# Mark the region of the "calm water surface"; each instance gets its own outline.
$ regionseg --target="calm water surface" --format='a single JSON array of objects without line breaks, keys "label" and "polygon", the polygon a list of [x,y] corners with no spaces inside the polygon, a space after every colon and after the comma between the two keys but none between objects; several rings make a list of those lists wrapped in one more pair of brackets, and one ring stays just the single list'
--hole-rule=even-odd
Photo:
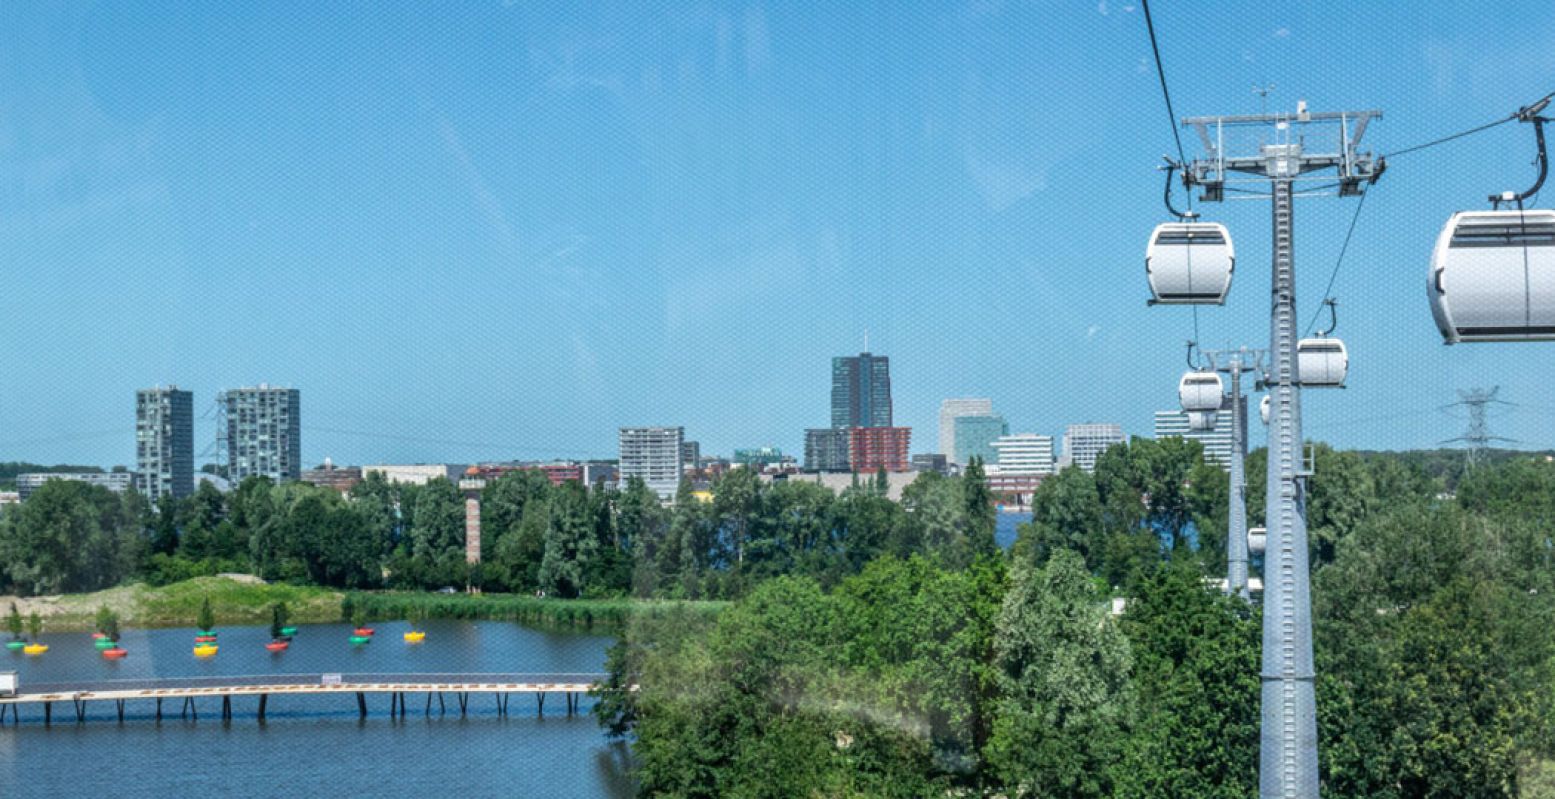
[{"label": "calm water surface", "polygon": [[[402,720],[388,717],[390,695],[368,695],[369,717],[359,720],[354,693],[329,696],[271,696],[264,725],[256,721],[257,697],[234,697],[234,720],[220,720],[220,698],[197,699],[199,720],[178,718],[180,700],[164,702],[164,721],[156,723],[151,700],[129,701],[122,727],[113,702],[91,703],[86,724],[78,724],[70,703],[55,704],[52,726],[43,725],[41,706],[28,706],[19,726],[10,719],[0,729],[0,797],[120,796],[145,797],[449,796],[454,797],[630,797],[625,745],[608,742],[590,715],[566,716],[562,696],[549,697],[544,718],[537,717],[534,696],[512,695],[507,717],[498,717],[491,694],[471,694],[468,717],[460,718],[453,694],[445,697],[449,712],[424,714],[426,695],[407,695],[410,710]],[[407,646],[402,622],[375,623],[376,641],[358,648],[348,644],[349,624],[301,625],[289,652],[274,654],[264,651],[268,627],[220,627],[220,654],[206,661],[192,657],[193,629],[127,630],[120,642],[131,654],[116,663],[99,657],[87,633],[44,634],[51,651],[37,658],[0,650],[0,670],[16,670],[22,683],[285,673],[438,672],[599,672],[611,637],[538,631],[506,622],[428,622],[426,642]]]}]

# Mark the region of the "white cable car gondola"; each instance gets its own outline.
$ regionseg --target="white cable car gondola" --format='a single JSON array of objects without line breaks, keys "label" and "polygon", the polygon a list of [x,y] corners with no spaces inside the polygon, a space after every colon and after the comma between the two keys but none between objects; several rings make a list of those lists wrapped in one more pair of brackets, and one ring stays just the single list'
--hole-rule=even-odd
[{"label": "white cable car gondola", "polygon": [[1250,554],[1261,554],[1266,551],[1267,543],[1267,532],[1265,527],[1253,527],[1248,530],[1248,548]]},{"label": "white cable car gondola", "polygon": [[1297,344],[1297,361],[1299,384],[1304,388],[1343,388],[1347,376],[1348,364],[1347,350],[1342,340],[1331,337],[1302,338]]},{"label": "white cable car gondola", "polygon": [[1433,316],[1446,344],[1465,342],[1555,340],[1555,210],[1507,211],[1470,211],[1455,213],[1448,221],[1437,240],[1430,267],[1428,290]]},{"label": "white cable car gondola", "polygon": [[1260,401],[1260,414],[1263,424],[1268,425],[1271,417],[1271,395],[1265,394]]},{"label": "white cable car gondola", "polygon": [[1537,149],[1538,176],[1532,187],[1520,193],[1508,191],[1488,197],[1494,210],[1458,212],[1450,218],[1437,239],[1430,266],[1428,290],[1433,316],[1445,342],[1555,340],[1555,210],[1524,210],[1524,200],[1537,196],[1548,174],[1548,160],[1543,125],[1553,120],[1540,116],[1555,97],[1554,93],[1518,110],[1512,118],[1533,124]]},{"label": "white cable car gondola", "polygon": [[1213,412],[1194,411],[1186,413],[1190,430],[1197,431],[1208,431],[1214,429],[1217,421],[1217,414]]},{"label": "white cable car gondola", "polygon": [[1154,229],[1146,254],[1147,275],[1155,304],[1223,304],[1230,287],[1234,269],[1235,256],[1230,236],[1224,225],[1217,223],[1189,222],[1162,223]]},{"label": "white cable car gondola", "polygon": [[1334,387],[1343,388],[1348,370],[1348,354],[1343,341],[1330,335],[1337,326],[1337,300],[1331,297],[1324,300],[1323,304],[1330,310],[1331,317],[1329,328],[1319,330],[1315,338],[1303,338],[1297,342],[1297,372],[1298,384],[1305,388],[1325,388]]},{"label": "white cable car gondola", "polygon": [[1190,413],[1197,412],[1217,412],[1221,406],[1224,389],[1222,380],[1217,372],[1190,370],[1183,375],[1179,384],[1179,398],[1182,409]]}]

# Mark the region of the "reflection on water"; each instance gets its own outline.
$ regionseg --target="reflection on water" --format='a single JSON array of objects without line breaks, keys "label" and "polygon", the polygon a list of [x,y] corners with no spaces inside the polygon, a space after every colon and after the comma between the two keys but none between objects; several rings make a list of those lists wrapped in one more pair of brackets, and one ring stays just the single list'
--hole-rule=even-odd
[{"label": "reflection on water", "polygon": [[[234,697],[234,719],[221,721],[219,697],[197,700],[198,720],[179,718],[180,699],[164,703],[164,721],[157,723],[151,700],[129,702],[122,727],[112,702],[91,703],[86,723],[78,724],[71,704],[55,705],[52,726],[44,726],[40,706],[22,711],[22,723],[0,726],[0,797],[49,797],[96,795],[166,797],[188,790],[219,797],[334,796],[412,797],[417,796],[630,797],[626,746],[608,742],[590,715],[567,717],[561,697],[552,697],[539,718],[534,696],[512,695],[506,716],[497,715],[495,696],[471,694],[466,717],[451,695],[427,708],[426,695],[407,695],[408,713],[402,718],[389,718],[389,695],[369,695],[369,718],[359,720],[354,694],[270,697],[265,724],[256,721],[257,697]],[[127,631],[122,643],[131,655],[117,664],[99,657],[86,633],[45,634],[50,651],[39,658],[0,652],[0,670],[17,670],[22,683],[126,678],[336,672],[598,672],[610,637],[537,631],[504,622],[446,622],[426,623],[427,641],[413,646],[403,642],[404,623],[379,623],[373,643],[351,647],[348,624],[301,625],[291,650],[277,655],[264,651],[268,628],[220,628],[220,654],[206,661],[192,656],[193,629]]]}]

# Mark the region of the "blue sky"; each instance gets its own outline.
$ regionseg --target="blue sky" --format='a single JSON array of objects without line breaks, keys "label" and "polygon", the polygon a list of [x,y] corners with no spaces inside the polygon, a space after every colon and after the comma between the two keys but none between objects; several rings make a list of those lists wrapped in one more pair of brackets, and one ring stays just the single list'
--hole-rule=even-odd
[{"label": "blue sky", "polygon": [[[940,398],[988,395],[1016,430],[1057,434],[1071,421],[1115,421],[1147,435],[1153,410],[1172,407],[1191,311],[1146,307],[1142,255],[1150,227],[1163,219],[1157,162],[1172,146],[1140,10],[1132,2],[798,3],[474,1],[456,4],[314,4],[6,3],[0,10],[0,460],[132,463],[133,390],[170,382],[193,390],[202,413],[220,388],[268,382],[302,389],[305,461],[359,462],[613,455],[619,424],[681,424],[712,453],[768,444],[799,451],[803,428],[828,422],[829,357],[870,348],[891,357],[898,423],[914,427],[914,450],[931,450]],[[1153,8],[1178,115],[1257,112],[1252,85],[1274,83],[1271,108],[1383,109],[1366,142],[1384,153],[1493,119],[1555,88],[1555,14],[1546,3],[1161,3]],[[1531,181],[1532,132],[1512,125],[1395,161],[1367,204],[1334,291],[1353,358],[1351,389],[1306,394],[1308,435],[1351,447],[1414,448],[1460,434],[1465,422],[1437,411],[1461,387],[1497,384],[1518,407],[1492,420],[1496,433],[1551,447],[1553,344],[1441,346],[1423,291],[1430,246],[1447,214]],[[1267,342],[1268,218],[1265,203],[1234,202],[1206,209],[1237,237],[1240,267],[1228,306],[1199,312],[1207,345]],[[1298,302],[1304,319],[1320,299],[1355,201],[1314,198],[1297,205]],[[215,435],[202,419],[197,451]]]}]

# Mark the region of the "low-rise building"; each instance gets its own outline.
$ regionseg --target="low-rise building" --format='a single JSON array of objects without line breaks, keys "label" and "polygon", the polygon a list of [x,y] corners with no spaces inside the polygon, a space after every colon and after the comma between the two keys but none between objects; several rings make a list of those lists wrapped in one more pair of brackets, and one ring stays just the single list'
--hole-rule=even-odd
[{"label": "low-rise building", "polygon": [[301,475],[301,481],[310,484],[332,488],[345,494],[363,479],[362,468],[353,466],[339,467],[334,465],[331,459],[326,458],[322,465],[316,468],[304,470]]},{"label": "low-rise building", "polygon": [[133,489],[136,476],[134,472],[123,471],[121,472],[69,472],[47,473],[23,473],[16,476],[17,492],[19,501],[25,501],[45,483],[51,480],[61,480],[81,482],[102,487],[117,493]]},{"label": "low-rise building", "polygon": [[364,478],[374,472],[380,473],[386,482],[419,485],[423,485],[435,479],[441,478],[455,483],[464,470],[464,465],[442,464],[377,464],[360,467]]},{"label": "low-rise building", "polygon": [[939,453],[919,453],[911,456],[910,462],[911,472],[934,472],[942,474],[949,474],[949,462],[946,455]]}]

